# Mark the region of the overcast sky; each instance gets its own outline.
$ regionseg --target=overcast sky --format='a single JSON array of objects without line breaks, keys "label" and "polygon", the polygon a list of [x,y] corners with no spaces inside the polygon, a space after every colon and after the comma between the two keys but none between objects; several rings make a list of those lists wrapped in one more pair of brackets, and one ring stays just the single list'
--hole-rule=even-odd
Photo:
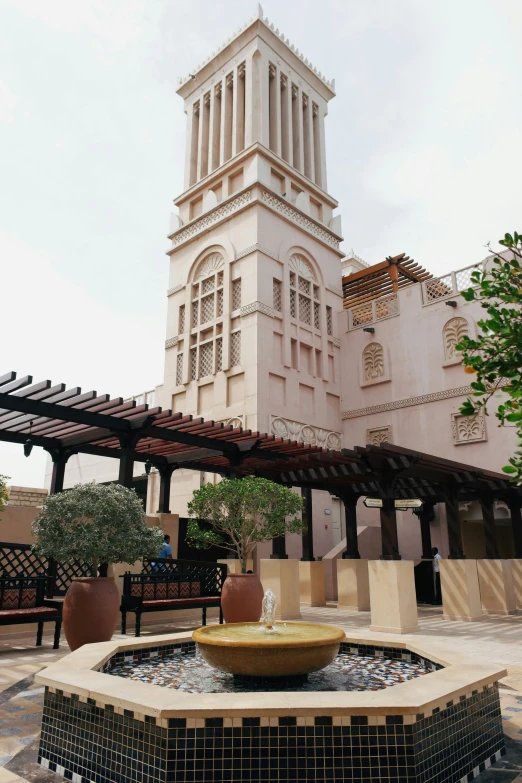
[{"label": "overcast sky", "polygon": [[[173,198],[182,191],[185,121],[181,99],[175,94],[179,76],[186,74],[254,14],[255,3],[239,0],[0,0],[0,374],[9,370],[125,397],[162,382],[168,261],[166,235]],[[461,267],[485,256],[484,244],[520,227],[520,210],[522,99],[521,0],[272,0],[263,4],[264,13],[317,68],[336,81],[337,96],[331,103],[326,129],[329,191],[340,203],[346,252],[352,248],[370,264],[404,251],[437,274]],[[0,443],[0,473],[10,475],[12,484],[42,486],[45,457],[39,448],[26,460],[19,447]]]}]

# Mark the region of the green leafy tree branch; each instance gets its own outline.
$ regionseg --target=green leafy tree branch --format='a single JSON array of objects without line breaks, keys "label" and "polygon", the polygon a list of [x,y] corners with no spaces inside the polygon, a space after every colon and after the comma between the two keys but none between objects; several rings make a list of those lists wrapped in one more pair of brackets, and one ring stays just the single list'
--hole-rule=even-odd
[{"label": "green leafy tree branch", "polygon": [[[190,519],[187,528],[187,541],[193,547],[204,549],[217,545],[236,553],[241,563],[242,573],[246,572],[248,558],[257,544],[288,533],[302,533],[304,526],[299,515],[303,506],[302,498],[288,488],[265,479],[247,476],[241,479],[223,480],[216,484],[209,483],[194,491],[192,499],[188,505]],[[208,520],[212,526],[212,530],[204,530],[197,520]]]},{"label": "green leafy tree branch", "polygon": [[509,473],[516,484],[522,485],[522,246],[522,236],[514,231],[514,235],[506,234],[500,243],[508,252],[505,258],[496,256],[490,266],[482,271],[475,271],[471,276],[472,287],[460,293],[467,302],[478,301],[485,312],[484,317],[478,321],[479,335],[475,340],[466,335],[456,347],[462,354],[465,372],[476,374],[476,378],[471,384],[472,394],[460,408],[461,413],[468,416],[474,415],[481,410],[488,416],[488,404],[492,398],[502,392],[495,414],[501,426],[514,426],[517,430],[519,447],[502,471]]},{"label": "green leafy tree branch", "polygon": [[42,557],[49,557],[60,562],[82,561],[91,564],[91,576],[96,577],[102,563],[131,563],[144,558],[155,558],[159,553],[163,540],[163,534],[159,527],[147,528],[142,504],[135,491],[116,484],[104,485],[80,484],[67,491],[48,496],[31,529],[35,538],[34,551]]},{"label": "green leafy tree branch", "polygon": [[7,483],[10,477],[0,474],[0,515],[4,510],[6,506],[8,501],[9,493]]}]

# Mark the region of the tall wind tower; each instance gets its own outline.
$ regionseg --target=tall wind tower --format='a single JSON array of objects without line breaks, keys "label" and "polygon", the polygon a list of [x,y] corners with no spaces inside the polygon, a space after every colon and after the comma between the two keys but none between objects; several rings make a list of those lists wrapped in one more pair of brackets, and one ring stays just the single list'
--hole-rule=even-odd
[{"label": "tall wind tower", "polygon": [[340,374],[336,314],[342,309],[340,232],[340,218],[332,216],[337,203],[327,192],[324,125],[329,100],[334,97],[334,86],[265,18],[259,5],[256,16],[182,82],[177,93],[183,98],[187,121],[184,192],[174,201],[179,211],[172,223],[164,384],[158,391],[163,407],[334,448],[340,447]]}]

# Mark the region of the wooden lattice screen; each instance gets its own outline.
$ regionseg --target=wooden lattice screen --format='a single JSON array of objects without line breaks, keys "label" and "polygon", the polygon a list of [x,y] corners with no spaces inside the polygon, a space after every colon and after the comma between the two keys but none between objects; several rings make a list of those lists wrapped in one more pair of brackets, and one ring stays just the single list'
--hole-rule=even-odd
[{"label": "wooden lattice screen", "polygon": [[45,575],[47,579],[46,593],[47,597],[64,596],[71,582],[73,577],[79,577],[90,576],[90,565],[81,562],[67,563],[56,563],[45,558],[41,558],[34,554],[30,545],[5,542],[0,542],[0,577],[40,576]]}]

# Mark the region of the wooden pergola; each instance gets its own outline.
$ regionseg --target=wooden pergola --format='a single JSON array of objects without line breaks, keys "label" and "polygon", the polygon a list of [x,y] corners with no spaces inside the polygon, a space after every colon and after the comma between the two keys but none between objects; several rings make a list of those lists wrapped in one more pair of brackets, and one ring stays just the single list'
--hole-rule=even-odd
[{"label": "wooden pergola", "polygon": [[[424,556],[430,557],[431,544],[429,524],[435,503],[444,503],[446,508],[450,557],[464,558],[458,504],[462,501],[479,500],[483,513],[487,557],[499,558],[493,507],[494,500],[501,498],[510,506],[516,557],[522,557],[522,489],[513,485],[501,474],[388,444],[335,451],[213,421],[117,398],[47,381],[35,383],[30,375],[18,379],[14,371],[0,377],[0,441],[22,444],[27,453],[33,445],[42,447],[50,454],[53,464],[51,493],[63,491],[65,468],[70,455],[81,453],[113,458],[119,460],[119,483],[132,488],[134,462],[143,462],[149,470],[153,465],[160,474],[159,513],[170,513],[170,485],[173,472],[181,468],[217,473],[228,477],[261,476],[286,485],[300,487],[305,498],[303,548],[303,560],[313,560],[312,489],[324,490],[342,499],[345,510],[347,548],[344,557],[358,558],[356,505],[361,496],[370,496],[382,499],[381,518],[382,554],[383,559],[400,559],[398,543],[395,501],[416,496],[423,501],[420,517]],[[286,557],[284,538],[273,541],[273,557]]]},{"label": "wooden pergola", "polygon": [[384,261],[351,274],[344,277],[342,282],[344,299],[343,303],[344,309],[368,302],[372,300],[389,294],[396,293],[399,289],[413,284],[431,279],[434,276],[412,259],[403,253],[394,257],[389,257]]}]

